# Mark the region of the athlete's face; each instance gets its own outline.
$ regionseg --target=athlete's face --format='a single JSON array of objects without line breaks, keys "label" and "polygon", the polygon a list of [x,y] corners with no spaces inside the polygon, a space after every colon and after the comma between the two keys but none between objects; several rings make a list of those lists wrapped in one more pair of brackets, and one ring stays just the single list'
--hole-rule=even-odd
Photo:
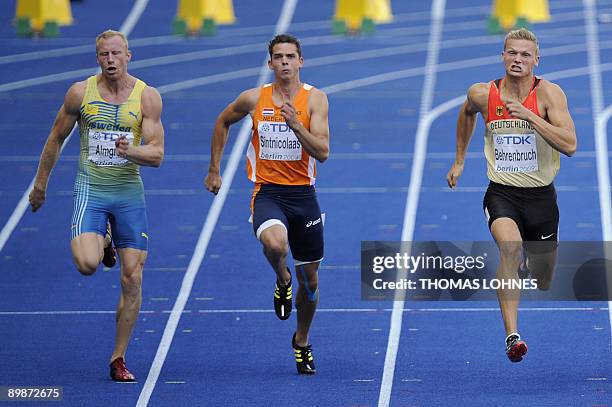
[{"label": "athlete's face", "polygon": [[100,40],[97,47],[97,60],[104,76],[111,80],[117,80],[127,73],[127,65],[131,58],[131,54],[120,36],[115,35],[107,39]]},{"label": "athlete's face", "polygon": [[291,43],[279,43],[274,46],[271,58],[268,63],[270,69],[273,70],[277,78],[285,80],[290,80],[297,76],[301,67],[303,66],[303,58],[299,56],[296,45]]},{"label": "athlete's face", "polygon": [[532,41],[526,40],[509,39],[506,44],[505,50],[502,54],[502,58],[505,66],[507,76],[522,77],[531,75],[533,71],[533,67],[538,65],[539,59],[537,52],[536,44]]}]

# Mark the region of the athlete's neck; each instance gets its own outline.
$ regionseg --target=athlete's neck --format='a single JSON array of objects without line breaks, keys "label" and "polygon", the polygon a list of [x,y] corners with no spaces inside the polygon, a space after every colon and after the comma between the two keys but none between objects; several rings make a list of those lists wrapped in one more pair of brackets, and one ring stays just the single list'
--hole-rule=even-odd
[{"label": "athlete's neck", "polygon": [[527,76],[518,78],[506,75],[506,76],[502,84],[502,89],[505,97],[514,99],[522,101],[526,98],[531,90],[533,84],[534,76],[532,75]]},{"label": "athlete's neck", "polygon": [[113,95],[119,95],[129,89],[130,91],[133,87],[136,80],[135,78],[128,74],[122,75],[122,78],[112,79],[107,78],[102,74],[100,74],[97,81],[99,86],[103,87],[106,91]]},{"label": "athlete's neck", "polygon": [[299,79],[295,79],[288,82],[277,80],[274,84],[275,90],[283,100],[292,100],[299,91],[302,84]]}]

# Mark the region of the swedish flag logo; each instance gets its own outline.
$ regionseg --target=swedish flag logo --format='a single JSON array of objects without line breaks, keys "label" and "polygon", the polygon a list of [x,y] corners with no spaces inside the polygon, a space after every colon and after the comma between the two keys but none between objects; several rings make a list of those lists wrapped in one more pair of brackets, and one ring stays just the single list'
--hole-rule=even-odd
[{"label": "swedish flag logo", "polygon": [[98,113],[98,106],[90,104],[86,104],[88,105],[85,105],[84,113],[87,114],[94,115]]}]

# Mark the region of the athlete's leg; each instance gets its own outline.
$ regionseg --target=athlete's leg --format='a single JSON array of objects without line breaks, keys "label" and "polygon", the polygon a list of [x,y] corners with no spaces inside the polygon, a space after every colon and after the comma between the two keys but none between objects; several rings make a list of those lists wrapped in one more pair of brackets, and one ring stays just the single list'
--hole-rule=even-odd
[{"label": "athlete's leg", "polygon": [[543,253],[539,252],[533,252],[528,249],[526,250],[527,256],[527,264],[529,271],[536,280],[537,278],[537,285],[539,290],[548,290],[552,280],[556,265],[557,251],[556,247],[550,249],[551,251]]},{"label": "athlete's leg", "polygon": [[[518,227],[514,220],[505,217],[501,217],[494,220],[491,226],[491,233],[496,242],[500,252],[500,262],[497,271],[496,278],[504,280],[518,280],[518,271],[522,247],[522,238]],[[497,293],[505,329],[507,335],[518,332],[518,307],[520,295],[520,289],[499,289]]]},{"label": "athlete's leg", "polygon": [[286,260],[289,248],[287,232],[286,228],[280,221],[260,231],[259,239],[263,247],[263,253],[277,275],[277,280],[281,286],[286,286],[291,280],[291,276],[287,268]]},{"label": "athlete's leg", "polygon": [[118,198],[112,214],[112,229],[113,239],[116,245],[120,260],[120,277],[121,293],[116,314],[116,339],[111,361],[120,357],[124,358],[131,334],[138,317],[142,299],[142,293],[141,289],[143,269],[148,251],[147,219],[144,199],[144,195],[141,190],[136,189],[135,192],[129,191]]},{"label": "athlete's leg", "polygon": [[559,210],[556,201],[556,193],[553,185],[539,189],[538,194],[531,194],[535,197],[525,205],[525,219],[526,219],[524,240],[526,241],[524,245],[527,256],[527,267],[534,278],[537,279],[538,288],[542,290],[549,290],[556,264],[558,238],[559,218]]},{"label": "athlete's leg", "polygon": [[297,327],[295,341],[298,346],[306,346],[308,343],[308,333],[315,314],[318,302],[318,269],[320,262],[315,262],[296,265],[296,274],[298,278],[299,286],[296,299],[297,319]]},{"label": "athlete's leg", "polygon": [[135,324],[137,320],[140,309],[142,298],[142,277],[144,264],[147,256],[147,251],[131,248],[119,248],[119,253],[121,269],[121,294],[116,314],[116,336],[115,347],[111,358],[111,362],[119,357],[125,357],[126,350]]}]

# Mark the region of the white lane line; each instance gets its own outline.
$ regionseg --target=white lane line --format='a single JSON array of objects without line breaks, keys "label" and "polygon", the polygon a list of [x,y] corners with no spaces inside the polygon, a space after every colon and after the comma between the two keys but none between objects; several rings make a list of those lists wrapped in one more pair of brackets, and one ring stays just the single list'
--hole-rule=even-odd
[{"label": "white lane line", "polygon": [[600,206],[602,221],[603,240],[608,241],[612,241],[612,209],[610,183],[609,154],[606,154],[607,146],[607,127],[609,120],[612,115],[612,104],[597,116],[596,123],[595,134],[597,171],[598,177]]},{"label": "white lane line", "polygon": [[[219,192],[215,197],[208,213],[189,265],[182,282],[181,288],[169,317],[161,340],[144,385],[137,402],[136,407],[142,407],[147,406],[160,374],[181,316],[192,289],[193,283],[196,277],[222,209],[234,176],[248,140],[251,126],[251,120],[245,120],[234,143],[230,157],[222,176],[224,182]],[[286,32],[293,17],[297,4],[297,0],[285,0],[275,30],[275,34]],[[270,71],[267,66],[267,56],[261,67],[257,86],[263,85],[270,77]]]},{"label": "white lane line", "polygon": [[[23,216],[29,205],[29,194],[33,187],[35,177],[34,177],[26,190],[0,233],[0,252],[1,252],[13,231]],[[134,5],[130,13],[119,30],[128,37],[136,23],[137,19],[135,16],[139,17],[141,14],[148,0],[138,0]],[[65,140],[61,148],[60,153],[62,152],[71,138],[78,126],[76,123],[71,132]],[[95,74],[98,70],[88,70],[89,74]]]},{"label": "white lane line", "polygon": [[[47,316],[70,315],[99,315],[115,314],[117,310],[55,310],[51,311],[0,311],[0,316]],[[403,308],[403,312],[408,313],[463,313],[486,312],[499,312],[499,307],[463,307],[447,308]],[[608,312],[609,307],[520,307],[518,311],[525,312],[595,312]],[[318,313],[389,313],[393,312],[393,308],[322,308],[317,310]],[[252,314],[273,313],[274,311],[270,309],[201,309],[196,311],[199,314],[230,314],[234,313],[245,314]],[[164,310],[160,311],[148,310],[141,310],[140,314],[148,315],[161,313],[166,314],[172,313],[172,310]],[[195,312],[194,310],[183,310],[182,313],[187,314],[191,314]],[[409,331],[419,331],[415,328],[409,328]]]},{"label": "white lane line", "polygon": [[[57,310],[55,311],[0,311],[0,316],[23,316],[28,315],[32,316],[37,315],[75,315],[110,314],[115,314],[116,310],[109,311],[95,310]],[[141,310],[139,314],[152,314],[157,313],[154,311],[145,311]]]},{"label": "white lane line", "polygon": [[22,196],[7,222],[3,228],[0,232],[0,252],[1,252],[6,243],[27,209],[29,204],[29,192],[33,189],[34,179],[32,179],[25,192]]},{"label": "white lane line", "polygon": [[129,36],[133,29],[136,25],[145,9],[147,5],[149,0],[137,0],[121,27],[119,31],[123,33],[126,37]]},{"label": "white lane line", "polygon": [[[607,157],[607,134],[606,127],[609,117],[609,113],[603,111],[604,100],[600,64],[600,50],[598,42],[598,33],[596,4],[594,0],[583,0],[586,30],[587,53],[590,72],[590,81],[593,111],[593,116],[595,124],[595,149],[597,153],[597,168],[603,240],[608,242],[612,241],[612,209],[609,168],[609,163]],[[612,282],[608,281],[608,294],[612,295]],[[612,310],[608,316],[611,331],[612,333]],[[605,258],[612,259],[612,253],[607,249]],[[608,308],[612,308],[612,299],[608,304]],[[612,344],[612,334],[610,343]]]},{"label": "white lane line", "polygon": [[[424,81],[420,109],[420,115],[416,137],[414,159],[412,163],[411,174],[401,238],[402,242],[407,242],[412,240],[425,160],[425,156],[427,148],[427,139],[431,122],[428,118],[433,102],[433,94],[435,90],[436,69],[438,65],[439,52],[443,29],[445,0],[434,0],[431,11],[431,25]],[[378,407],[388,407],[390,402],[392,388],[398,349],[400,340],[405,293],[403,290],[396,290],[383,371],[378,402]],[[403,278],[402,272],[398,270],[398,279]]]}]

